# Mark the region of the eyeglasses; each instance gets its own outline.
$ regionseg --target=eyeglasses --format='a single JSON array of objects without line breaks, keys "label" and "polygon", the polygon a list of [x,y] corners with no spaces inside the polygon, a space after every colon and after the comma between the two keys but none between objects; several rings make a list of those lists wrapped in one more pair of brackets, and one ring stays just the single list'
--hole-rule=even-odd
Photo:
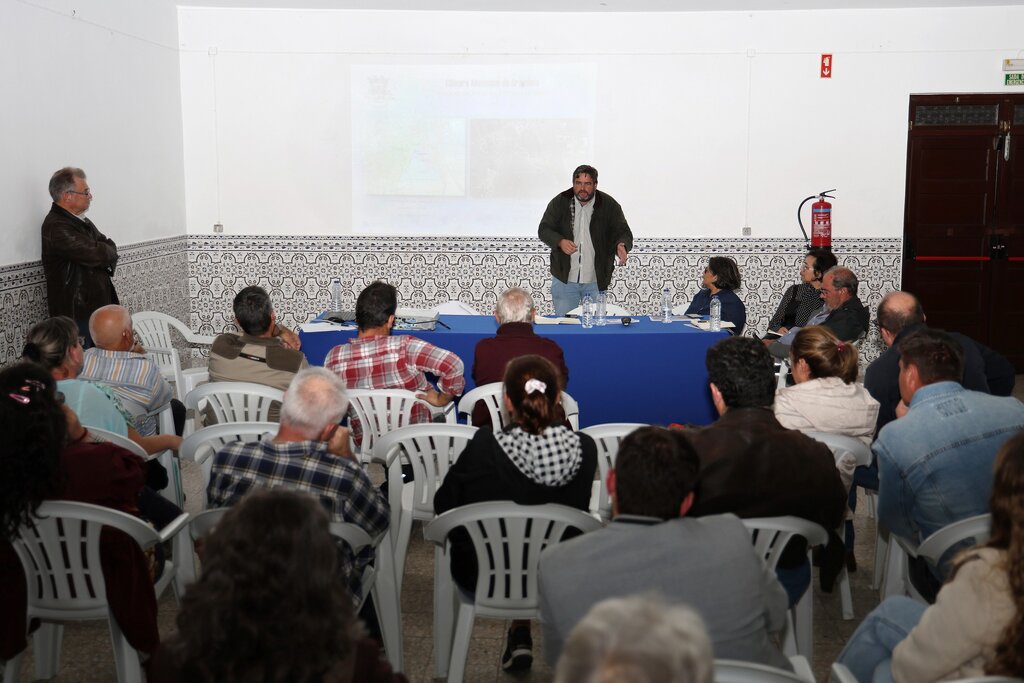
[{"label": "eyeglasses", "polygon": [[66,190],[67,193],[84,196],[92,196],[91,190],[87,188],[84,192],[82,192],[71,190]]}]

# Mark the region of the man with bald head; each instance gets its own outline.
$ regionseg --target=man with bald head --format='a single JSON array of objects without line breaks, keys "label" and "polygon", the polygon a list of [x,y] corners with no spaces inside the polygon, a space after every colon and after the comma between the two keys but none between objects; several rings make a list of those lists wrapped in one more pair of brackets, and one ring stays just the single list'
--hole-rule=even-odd
[{"label": "man with bald head", "polygon": [[155,435],[157,427],[156,417],[146,414],[159,410],[170,401],[174,412],[176,432],[181,435],[185,414],[184,406],[176,400],[172,401],[173,389],[163,377],[157,365],[145,355],[145,350],[136,341],[130,313],[123,306],[112,304],[96,309],[89,318],[89,329],[95,345],[84,353],[84,365],[78,377],[110,386],[120,399],[125,407],[134,417],[135,427],[142,436]]},{"label": "man with bald head", "polygon": [[[888,349],[865,369],[864,387],[880,404],[876,433],[896,418],[896,409],[900,402],[900,390],[898,385],[900,352],[898,346],[900,341],[912,333],[927,328],[925,313],[918,299],[910,292],[896,291],[884,296],[877,309],[877,319],[880,335]],[[1015,378],[1013,365],[1001,355],[964,335],[955,332],[950,334],[964,349],[964,373],[961,384],[965,389],[1005,396],[1011,395]]]}]

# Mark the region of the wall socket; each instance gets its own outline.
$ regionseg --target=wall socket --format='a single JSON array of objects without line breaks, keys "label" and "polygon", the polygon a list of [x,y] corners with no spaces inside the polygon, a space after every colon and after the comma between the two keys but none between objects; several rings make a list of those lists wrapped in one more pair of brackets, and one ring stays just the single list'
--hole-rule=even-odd
[{"label": "wall socket", "polygon": [[747,237],[751,236],[752,232],[752,228],[749,226],[744,226],[742,229],[742,235],[743,237]]},{"label": "wall socket", "polygon": [[224,225],[220,223],[216,223],[213,225],[213,229],[215,233],[223,233],[224,229]]}]

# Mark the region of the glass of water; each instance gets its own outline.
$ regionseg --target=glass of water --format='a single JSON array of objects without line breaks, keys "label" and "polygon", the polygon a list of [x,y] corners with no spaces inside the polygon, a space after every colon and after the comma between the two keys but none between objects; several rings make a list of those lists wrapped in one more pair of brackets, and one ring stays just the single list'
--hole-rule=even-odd
[{"label": "glass of water", "polygon": [[603,326],[607,324],[606,297],[605,292],[599,292],[596,299],[595,320],[595,324],[598,326]]}]

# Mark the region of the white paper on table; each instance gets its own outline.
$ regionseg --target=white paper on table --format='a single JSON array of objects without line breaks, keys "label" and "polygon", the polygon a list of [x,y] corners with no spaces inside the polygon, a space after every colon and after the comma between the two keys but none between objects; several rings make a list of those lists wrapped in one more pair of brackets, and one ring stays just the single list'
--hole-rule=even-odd
[{"label": "white paper on table", "polygon": [[[689,324],[701,330],[710,331],[710,321],[706,321],[690,320]],[[729,321],[724,320],[720,322],[720,329],[726,329],[735,328],[735,324]]]},{"label": "white paper on table", "polygon": [[[688,322],[692,319],[684,315],[671,315],[671,322]],[[659,323],[663,322],[662,317],[649,316],[650,321]]]},{"label": "white paper on table", "polygon": [[538,316],[534,320],[535,324],[544,325],[570,324],[581,325],[579,318],[559,317],[546,317]]}]

